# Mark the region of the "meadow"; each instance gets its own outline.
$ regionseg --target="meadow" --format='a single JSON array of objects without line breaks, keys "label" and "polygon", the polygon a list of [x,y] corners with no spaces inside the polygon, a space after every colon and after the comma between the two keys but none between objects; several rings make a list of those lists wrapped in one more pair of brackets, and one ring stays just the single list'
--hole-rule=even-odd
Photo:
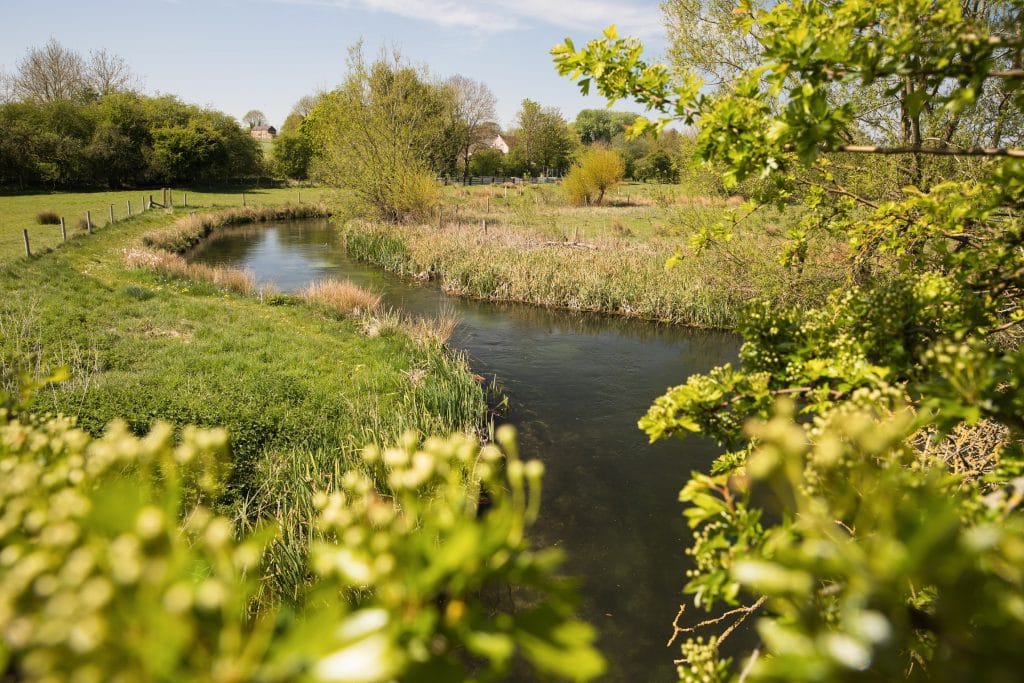
[{"label": "meadow", "polygon": [[[231,202],[239,195],[189,195],[190,209],[155,210],[79,235],[45,255],[26,258],[6,239],[0,256],[0,390],[12,390],[28,381],[45,379],[57,368],[68,368],[71,379],[37,390],[31,410],[75,415],[84,429],[98,435],[113,418],[124,418],[133,432],[143,433],[158,419],[177,425],[225,426],[231,435],[232,467],[229,490],[220,504],[243,529],[273,519],[282,531],[271,558],[264,594],[267,599],[297,596],[306,578],[305,548],[311,534],[312,490],[331,490],[365,444],[394,442],[407,429],[424,435],[478,430],[484,425],[484,395],[463,360],[426,335],[416,338],[386,312],[357,316],[337,303],[351,300],[351,292],[319,291],[306,298],[280,295],[270,289],[240,288],[186,271],[144,268],[125,261],[125,255],[144,248],[145,235],[164,235],[175,226],[195,227],[193,201],[211,206]],[[50,208],[68,215],[118,196],[105,193],[0,197],[4,237],[20,224],[9,217]],[[283,204],[295,191],[248,191],[256,202]]]},{"label": "meadow", "polygon": [[[358,221],[349,222],[346,229],[348,254],[404,275],[438,280],[449,293],[494,301],[514,301],[550,307],[600,312],[701,327],[732,328],[742,308],[753,299],[765,298],[780,304],[807,305],[819,300],[841,280],[844,245],[823,236],[811,243],[803,268],[791,269],[782,264],[788,229],[800,219],[797,210],[766,209],[738,223],[731,238],[699,253],[687,246],[692,235],[705,228],[746,215],[741,199],[694,196],[678,185],[626,184],[616,189],[601,206],[570,207],[557,185],[447,187],[440,216],[430,224],[397,227]],[[678,254],[674,268],[665,265]]]}]

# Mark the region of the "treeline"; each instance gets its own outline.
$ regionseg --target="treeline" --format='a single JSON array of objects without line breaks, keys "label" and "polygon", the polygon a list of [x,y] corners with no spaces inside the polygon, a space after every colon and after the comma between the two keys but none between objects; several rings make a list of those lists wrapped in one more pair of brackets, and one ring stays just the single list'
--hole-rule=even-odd
[{"label": "treeline", "polygon": [[44,187],[55,189],[84,188],[114,188],[160,184],[214,184],[262,173],[262,153],[257,143],[229,115],[185,103],[172,96],[149,97],[121,87],[130,87],[133,81],[126,75],[101,81],[78,68],[88,63],[51,41],[46,47],[29,52],[14,75],[6,77],[10,100],[0,105],[0,187],[20,189]]}]

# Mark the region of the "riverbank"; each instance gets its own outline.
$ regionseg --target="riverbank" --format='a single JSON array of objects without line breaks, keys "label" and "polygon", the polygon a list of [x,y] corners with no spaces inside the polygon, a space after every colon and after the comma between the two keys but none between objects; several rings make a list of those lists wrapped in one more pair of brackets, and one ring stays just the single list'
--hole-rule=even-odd
[{"label": "riverbank", "polygon": [[[233,456],[230,492],[220,504],[244,527],[272,519],[283,529],[264,588],[268,597],[296,595],[305,580],[304,548],[309,539],[313,489],[330,487],[352,464],[363,444],[395,442],[406,429],[429,435],[477,429],[483,424],[485,408],[482,392],[463,360],[438,344],[419,342],[397,325],[375,327],[371,332],[358,320],[321,303],[306,303],[296,297],[240,295],[213,281],[194,281],[178,274],[135,268],[122,262],[124,251],[141,247],[144,235],[167,230],[187,212],[150,211],[82,235],[41,257],[6,257],[0,266],[0,375],[5,389],[12,389],[19,375],[45,377],[53,368],[68,367],[72,379],[37,393],[32,410],[74,414],[85,429],[98,434],[116,416],[126,420],[134,432],[144,432],[155,420],[228,428]],[[4,214],[6,198],[0,198],[0,215]]]},{"label": "riverbank", "polygon": [[[568,208],[556,187],[501,188],[460,188],[451,190],[437,225],[391,226],[354,221],[345,226],[348,255],[408,277],[437,279],[447,293],[486,300],[516,302],[562,309],[597,312],[704,328],[733,328],[742,308],[753,299],[766,298],[783,305],[818,301],[839,283],[843,246],[822,240],[810,245],[808,260],[800,271],[788,269],[781,264],[787,241],[784,232],[798,218],[773,210],[737,226],[732,240],[696,255],[685,248],[690,237],[702,228],[723,220],[737,208],[736,201],[687,197],[671,186],[624,187],[611,197],[604,207]],[[683,256],[672,269],[665,265],[681,247]]]}]

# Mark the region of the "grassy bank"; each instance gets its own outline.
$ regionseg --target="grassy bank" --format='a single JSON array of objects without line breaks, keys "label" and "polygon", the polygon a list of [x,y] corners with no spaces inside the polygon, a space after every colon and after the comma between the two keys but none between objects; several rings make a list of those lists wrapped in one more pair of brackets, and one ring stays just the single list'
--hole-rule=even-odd
[{"label": "grassy bank", "polygon": [[[29,229],[32,248],[35,253],[42,253],[60,244],[62,238],[59,225],[39,225],[37,218],[40,212],[51,211],[64,218],[70,237],[81,235],[85,232],[81,222],[85,220],[86,212],[90,212],[94,226],[101,228],[109,222],[110,205],[114,207],[115,222],[127,218],[128,202],[131,202],[133,214],[138,215],[142,210],[144,200],[151,195],[157,203],[162,201],[161,191],[151,189],[107,192],[11,194],[0,195],[0,261],[24,255],[22,229]],[[227,191],[211,191],[187,189],[173,189],[173,199],[178,210],[187,199],[189,209],[216,209],[241,206],[244,192],[246,206],[282,205],[300,199],[304,202],[320,203],[323,192],[317,189],[267,188],[247,188]]]},{"label": "grassy bank", "polygon": [[[223,503],[244,525],[274,518],[284,530],[267,588],[277,594],[294,594],[305,578],[303,557],[314,488],[327,488],[352,465],[354,453],[365,443],[393,442],[405,431],[444,433],[478,427],[484,419],[483,396],[462,359],[453,356],[439,344],[415,340],[400,325],[368,325],[323,303],[307,303],[296,297],[237,295],[214,281],[195,281],[178,273],[130,267],[123,262],[124,251],[143,248],[143,235],[164,231],[187,214],[152,211],[80,237],[42,257],[6,259],[0,266],[0,374],[7,389],[21,372],[38,377],[61,365],[71,369],[71,380],[37,393],[34,409],[72,413],[91,432],[100,432],[113,417],[124,418],[139,433],[159,419],[177,424],[222,425],[230,429],[233,458],[232,487]],[[0,198],[0,215],[11,198]]]},{"label": "grassy bank", "polygon": [[698,255],[688,254],[670,271],[664,264],[699,228],[722,220],[735,209],[738,201],[686,197],[675,187],[650,185],[620,187],[605,206],[581,208],[567,206],[557,186],[519,188],[451,188],[440,224],[394,227],[355,222],[347,225],[346,240],[349,255],[408,276],[438,279],[445,290],[460,296],[614,314],[703,327],[732,328],[740,309],[753,298],[766,297],[781,303],[804,303],[817,300],[839,281],[836,265],[843,249],[836,243],[813,244],[808,262],[799,273],[779,264],[785,245],[785,228],[795,217],[772,211],[741,224],[732,241]]}]

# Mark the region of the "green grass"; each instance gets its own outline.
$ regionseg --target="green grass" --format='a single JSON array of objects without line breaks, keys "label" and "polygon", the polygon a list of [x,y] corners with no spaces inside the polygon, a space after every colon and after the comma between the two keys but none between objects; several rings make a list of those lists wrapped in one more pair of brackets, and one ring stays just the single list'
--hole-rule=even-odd
[{"label": "green grass", "polygon": [[[283,540],[276,549],[268,596],[296,595],[305,577],[304,551],[310,532],[313,489],[327,488],[352,465],[354,453],[366,443],[394,442],[405,429],[427,434],[478,428],[484,421],[484,400],[464,361],[437,345],[419,342],[395,326],[367,335],[360,323],[287,296],[247,297],[227,293],[216,286],[122,266],[122,250],[139,245],[145,233],[167,227],[174,217],[163,211],[153,211],[79,237],[42,257],[10,257],[0,265],[0,375],[9,390],[20,372],[43,376],[58,366],[70,367],[73,379],[37,393],[34,409],[72,414],[91,432],[100,432],[110,420],[123,417],[134,431],[143,432],[156,420],[229,428],[233,455],[230,495],[222,502],[244,525],[274,518],[283,529]],[[52,195],[54,207],[82,206],[83,197]],[[0,209],[25,198],[0,198]],[[279,193],[265,197],[284,199]]]},{"label": "green grass", "polygon": [[[51,210],[64,217],[70,238],[83,234],[78,225],[90,211],[94,226],[103,227],[109,222],[109,206],[114,205],[115,221],[123,220],[127,213],[127,202],[131,201],[133,214],[139,214],[144,200],[152,194],[155,202],[161,202],[161,191],[152,189],[108,192],[13,194],[0,195],[0,262],[24,256],[22,229],[28,229],[33,253],[42,253],[60,244],[61,234],[59,226],[39,225],[37,219],[38,212]],[[177,208],[186,198],[190,209],[206,209],[242,205],[242,192],[246,194],[246,204],[252,206],[277,205],[295,201],[298,196],[295,189],[279,188],[248,188],[228,191],[199,191],[187,189],[174,189],[173,196]],[[302,190],[302,201],[307,202],[319,201],[323,192],[314,188]]]},{"label": "green grass", "polygon": [[[769,298],[778,303],[806,304],[817,300],[838,283],[842,245],[825,240],[812,245],[807,262],[799,272],[782,267],[780,259],[786,244],[785,229],[797,216],[770,210],[742,223],[732,240],[696,255],[685,248],[689,237],[702,227],[720,222],[740,207],[737,199],[690,197],[674,186],[631,184],[616,189],[603,207],[569,207],[557,186],[452,188],[447,189],[442,228],[432,225],[393,227],[354,222],[346,228],[349,255],[402,274],[422,276],[424,272],[439,280],[446,291],[458,295],[498,301],[518,301],[543,306],[608,313],[702,327],[732,328],[742,308],[754,298]],[[665,264],[681,247],[684,256],[676,267],[666,271]]]}]

